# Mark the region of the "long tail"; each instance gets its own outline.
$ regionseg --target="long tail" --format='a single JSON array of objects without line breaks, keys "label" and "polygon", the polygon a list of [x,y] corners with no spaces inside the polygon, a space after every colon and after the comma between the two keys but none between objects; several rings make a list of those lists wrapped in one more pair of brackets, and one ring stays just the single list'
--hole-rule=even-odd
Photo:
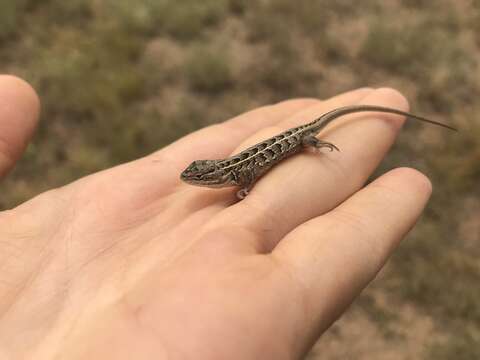
[{"label": "long tail", "polygon": [[366,112],[370,111],[375,112],[379,112],[396,114],[404,116],[428,123],[443,127],[455,131],[459,131],[453,127],[443,123],[431,120],[406,112],[392,108],[385,107],[372,105],[355,105],[353,106],[349,106],[338,108],[324,114],[315,120],[310,123],[311,128],[312,132],[318,133],[319,131],[332,121],[339,117],[352,113],[361,112]]}]

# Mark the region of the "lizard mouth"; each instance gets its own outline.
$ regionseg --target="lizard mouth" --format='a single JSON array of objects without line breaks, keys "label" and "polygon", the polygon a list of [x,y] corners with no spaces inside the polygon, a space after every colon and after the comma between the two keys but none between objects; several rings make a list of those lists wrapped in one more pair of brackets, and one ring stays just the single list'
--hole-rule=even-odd
[{"label": "lizard mouth", "polygon": [[184,182],[195,185],[200,185],[205,181],[200,178],[196,178],[186,172],[182,172],[180,176],[180,179]]},{"label": "lizard mouth", "polygon": [[193,175],[185,171],[181,173],[180,178],[182,181],[191,185],[199,186],[204,187],[217,188],[229,186],[234,186],[229,184],[228,179],[221,177],[210,178],[207,176]]},{"label": "lizard mouth", "polygon": [[228,186],[230,185],[226,184],[217,181],[211,180],[212,181],[204,180],[199,180],[188,178],[181,178],[181,180],[188,184],[202,187],[217,188]]}]

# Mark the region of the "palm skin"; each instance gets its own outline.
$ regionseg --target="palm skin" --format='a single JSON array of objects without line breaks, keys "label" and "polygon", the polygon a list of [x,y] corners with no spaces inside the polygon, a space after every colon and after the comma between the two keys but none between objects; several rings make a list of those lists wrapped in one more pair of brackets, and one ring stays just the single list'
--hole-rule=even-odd
[{"label": "palm skin", "polygon": [[[147,157],[86,177],[64,187],[52,190],[0,215],[0,354],[6,358],[29,359],[301,359],[318,338],[376,275],[396,245],[414,224],[429,197],[431,189],[428,179],[412,169],[395,169],[363,188],[366,180],[388,150],[402,122],[399,117],[386,114],[348,116],[327,129],[321,137],[339,146],[342,152],[321,154],[305,152],[285,161],[263,177],[244,201],[237,202],[234,188],[212,190],[182,184],[178,175],[192,160],[224,157],[294,125],[301,124],[335,107],[361,103],[407,108],[404,98],[392,89],[360,89],[323,101],[308,99],[292,100],[254,110],[224,123],[200,130]],[[34,129],[38,112],[38,101],[31,88],[16,78],[1,76],[0,84],[0,133],[5,134],[1,142],[0,170],[5,174],[17,160]]]}]

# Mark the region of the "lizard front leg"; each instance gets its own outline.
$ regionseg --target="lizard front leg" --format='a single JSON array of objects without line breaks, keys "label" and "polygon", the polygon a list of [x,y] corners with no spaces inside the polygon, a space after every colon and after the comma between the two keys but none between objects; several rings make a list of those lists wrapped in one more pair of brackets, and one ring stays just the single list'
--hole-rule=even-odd
[{"label": "lizard front leg", "polygon": [[237,177],[238,185],[241,186],[241,189],[237,191],[236,195],[239,200],[243,200],[249,193],[253,186],[256,180],[255,171],[242,171]]},{"label": "lizard front leg", "polygon": [[317,148],[318,149],[324,148],[324,147],[329,149],[330,151],[337,150],[335,151],[340,151],[338,147],[334,144],[317,139],[315,136],[311,135],[306,135],[302,140],[302,144],[304,147],[308,147],[308,146]]},{"label": "lizard front leg", "polygon": [[236,195],[239,200],[243,200],[249,193],[249,192],[253,186],[253,184],[252,184],[247,187],[242,188],[238,191],[237,191]]}]

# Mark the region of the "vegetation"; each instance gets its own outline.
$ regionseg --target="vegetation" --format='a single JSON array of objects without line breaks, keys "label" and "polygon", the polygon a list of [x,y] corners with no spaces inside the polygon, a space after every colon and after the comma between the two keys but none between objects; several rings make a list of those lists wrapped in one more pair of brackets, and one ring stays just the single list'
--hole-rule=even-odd
[{"label": "vegetation", "polygon": [[[0,0],[0,71],[19,75],[30,81],[39,92],[43,103],[42,121],[37,135],[21,163],[5,183],[1,204],[3,208],[11,207],[53,186],[59,186],[86,174],[147,154],[196,129],[227,118],[256,106],[291,97],[307,96],[324,98],[358,86],[394,86],[407,95],[415,111],[436,119],[452,121],[463,130],[454,136],[409,124],[394,150],[378,172],[402,165],[414,166],[429,174],[436,190],[425,216],[396,254],[387,271],[362,296],[351,311],[363,311],[384,336],[385,343],[404,341],[394,334],[402,322],[395,309],[377,301],[378,293],[399,307],[408,305],[435,323],[421,356],[427,359],[476,359],[480,353],[480,249],[480,132],[479,113],[480,5],[478,1],[400,1],[388,2],[364,1],[360,7],[346,1],[300,0],[253,1],[231,0],[137,0],[72,0],[66,1]],[[345,338],[353,358],[363,358],[355,352],[357,339]],[[406,347],[398,347],[398,358],[408,358]],[[335,358],[335,354],[320,352],[322,359]],[[414,322],[406,330],[416,332]],[[342,321],[335,328],[342,328]]]}]

